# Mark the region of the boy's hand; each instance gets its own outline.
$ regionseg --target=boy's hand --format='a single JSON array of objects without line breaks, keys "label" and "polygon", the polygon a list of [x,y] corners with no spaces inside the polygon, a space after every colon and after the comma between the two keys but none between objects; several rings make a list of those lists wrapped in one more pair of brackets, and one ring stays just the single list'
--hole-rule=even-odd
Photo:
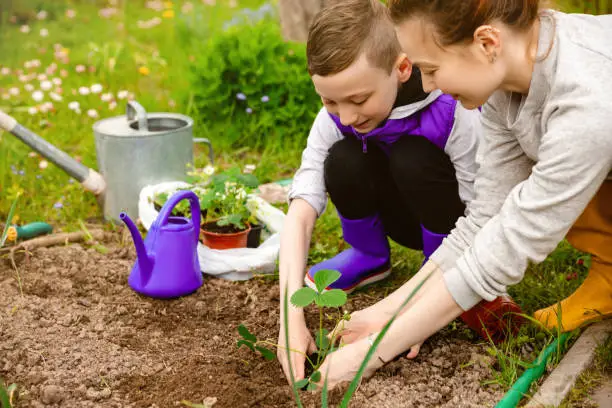
[{"label": "boy's hand", "polygon": [[[313,338],[306,325],[303,315],[298,317],[290,316],[288,320],[289,328],[289,348],[294,351],[291,352],[291,364],[295,382],[304,378],[305,369],[306,355],[316,352],[316,345]],[[289,367],[289,362],[287,357],[284,322],[281,322],[278,341],[277,356],[288,382],[291,383]]]}]

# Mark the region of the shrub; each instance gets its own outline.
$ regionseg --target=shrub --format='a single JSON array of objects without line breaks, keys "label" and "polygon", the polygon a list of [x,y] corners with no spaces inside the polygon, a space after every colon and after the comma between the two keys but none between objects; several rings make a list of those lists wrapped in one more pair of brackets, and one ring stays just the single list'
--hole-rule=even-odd
[{"label": "shrub", "polygon": [[258,148],[274,146],[285,149],[290,145],[303,147],[313,120],[320,107],[320,99],[315,91],[307,70],[305,44],[286,43],[282,38],[278,23],[269,17],[257,22],[229,25],[224,32],[199,45],[192,68],[192,96],[190,114],[196,118],[201,128],[208,128],[208,137],[218,144],[233,147],[239,144]]}]

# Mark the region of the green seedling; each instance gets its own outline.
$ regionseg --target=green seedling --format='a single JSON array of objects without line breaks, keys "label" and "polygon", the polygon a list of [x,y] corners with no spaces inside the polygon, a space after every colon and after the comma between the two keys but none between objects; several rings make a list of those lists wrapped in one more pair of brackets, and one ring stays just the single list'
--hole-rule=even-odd
[{"label": "green seedling", "polygon": [[[335,331],[331,333],[323,327],[324,308],[341,308],[346,302],[347,296],[344,291],[337,289],[326,289],[340,278],[340,273],[334,270],[320,270],[314,276],[316,290],[309,287],[301,288],[292,295],[290,301],[294,306],[303,308],[315,303],[319,310],[319,327],[315,336],[315,342],[318,351],[309,356],[304,354],[308,363],[306,372],[312,372],[309,376],[295,383],[296,387],[300,389],[315,390],[322,374],[318,370],[325,358],[332,350],[337,337]],[[237,343],[237,347],[246,346],[254,352],[258,352],[268,360],[274,360],[275,354],[270,350],[262,345],[267,345],[275,347],[283,347],[274,343],[258,340],[244,325],[240,325],[237,330],[242,338]],[[349,314],[344,314],[338,321],[348,320]]]}]

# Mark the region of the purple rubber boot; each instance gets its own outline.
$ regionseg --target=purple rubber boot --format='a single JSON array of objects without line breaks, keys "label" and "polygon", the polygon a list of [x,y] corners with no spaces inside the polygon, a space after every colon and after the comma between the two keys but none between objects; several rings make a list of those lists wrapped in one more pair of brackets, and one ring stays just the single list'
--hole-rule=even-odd
[{"label": "purple rubber boot", "polygon": [[340,271],[341,276],[338,280],[328,287],[328,289],[343,289],[347,294],[358,288],[385,278],[390,275],[390,249],[383,224],[378,215],[370,216],[361,219],[353,220],[346,219],[339,214],[342,226],[344,239],[353,247],[344,251],[332,258],[313,266],[305,276],[305,284],[316,290],[314,275],[318,270],[329,269]]},{"label": "purple rubber boot", "polygon": [[423,265],[428,261],[430,256],[433,254],[442,243],[443,239],[449,234],[441,234],[432,232],[428,230],[421,224],[422,233],[423,249],[423,253],[425,257]]}]

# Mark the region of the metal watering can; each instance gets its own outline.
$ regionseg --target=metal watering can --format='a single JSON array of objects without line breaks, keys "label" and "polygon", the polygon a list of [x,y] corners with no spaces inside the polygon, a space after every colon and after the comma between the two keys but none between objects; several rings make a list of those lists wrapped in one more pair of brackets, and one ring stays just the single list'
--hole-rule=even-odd
[{"label": "metal watering can", "polygon": [[[144,242],[137,227],[125,212],[120,215],[132,234],[137,253],[137,260],[128,279],[129,286],[137,292],[155,298],[174,298],[195,292],[202,284],[203,280],[197,254],[197,246],[200,228],[200,207],[198,197],[191,191],[179,191],[166,202],[150,229]],[[189,199],[191,210],[191,220],[184,217],[171,216],[173,208],[184,199]]]},{"label": "metal watering can", "polygon": [[129,101],[126,108],[126,115],[100,120],[93,125],[95,139],[97,162],[100,173],[75,160],[67,154],[33,132],[19,124],[15,119],[0,110],[0,128],[12,133],[26,144],[80,182],[85,189],[94,193],[97,197],[107,220],[120,222],[119,214],[124,211],[135,220],[138,216],[138,204],[140,191],[145,186],[168,181],[185,181],[187,169],[193,162],[193,142],[208,144],[210,162],[213,163],[214,155],[210,141],[204,138],[193,138],[193,120],[188,116],[169,113],[148,113],[137,101]]}]

